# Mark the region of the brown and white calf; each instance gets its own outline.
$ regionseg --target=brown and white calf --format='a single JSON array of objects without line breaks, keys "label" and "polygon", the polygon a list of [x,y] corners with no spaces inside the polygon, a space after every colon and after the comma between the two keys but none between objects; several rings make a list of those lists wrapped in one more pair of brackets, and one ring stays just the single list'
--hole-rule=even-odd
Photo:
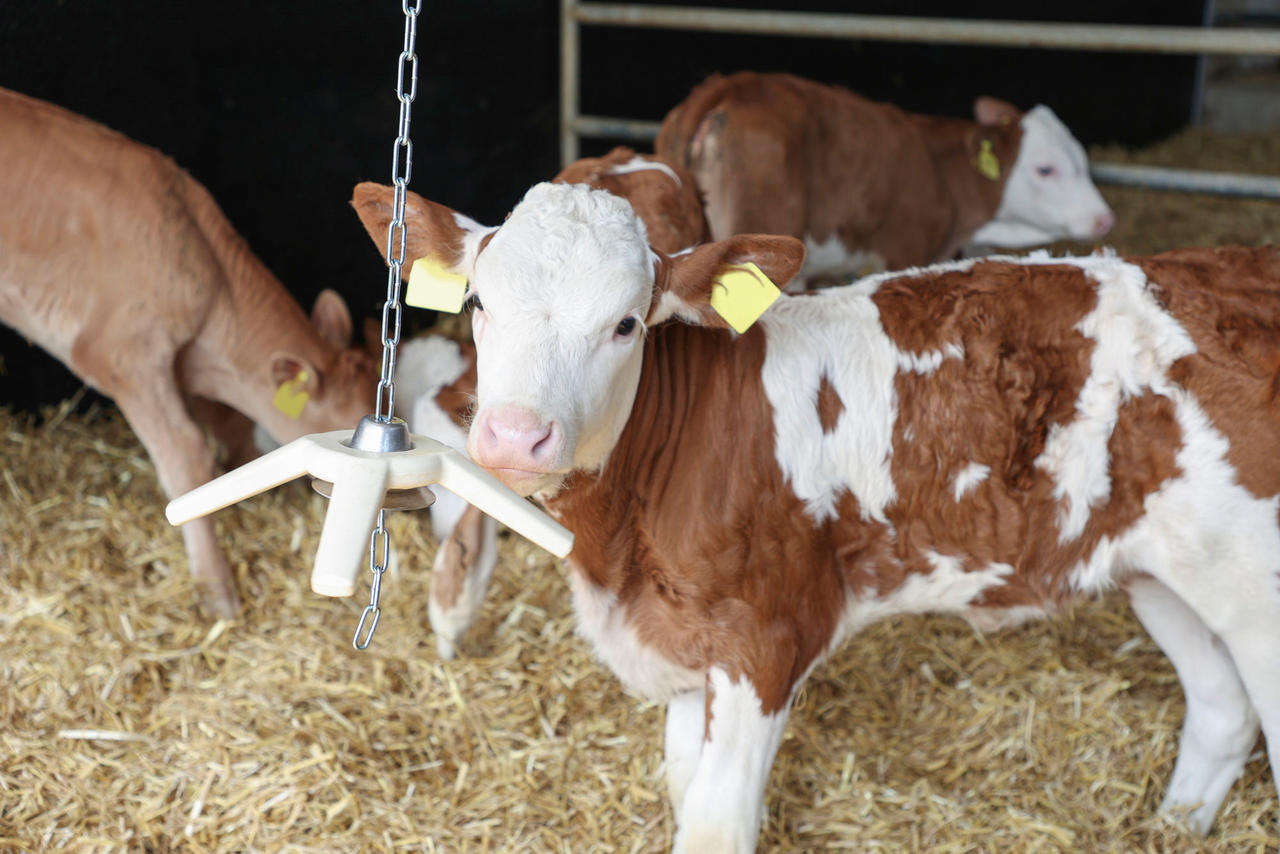
[{"label": "brown and white calf", "polygon": [[882,269],[893,270],[950,259],[968,244],[1019,249],[1060,239],[1095,240],[1108,232],[1115,219],[1091,181],[1084,149],[1046,105],[1024,112],[995,98],[978,98],[974,106],[976,121],[911,114],[891,104],[874,102],[846,90],[787,75],[744,72],[725,77],[716,75],[701,84],[665,118],[655,146],[659,154],[692,170],[704,193],[712,238],[721,239],[740,233],[788,234],[805,240],[807,255],[801,278],[814,283]]},{"label": "brown and white calf", "polygon": [[[188,404],[230,443],[233,457],[252,455],[252,420],[282,442],[310,433],[354,426],[371,407],[376,380],[373,362],[361,350],[349,348],[352,326],[346,306],[334,291],[320,294],[311,320],[237,234],[207,191],[169,158],[99,124],[52,105],[0,89],[0,303],[0,320],[52,354],[90,385],[114,399],[154,462],[161,485],[168,496],[180,495],[212,478],[216,461]],[[182,530],[192,573],[207,603],[220,614],[233,615],[240,605],[232,569],[216,541],[211,518],[186,523]],[[296,417],[273,406],[278,389],[288,381],[294,394],[309,395]]]},{"label": "brown and white calf", "polygon": [[[436,487],[436,501],[429,510],[433,531],[440,545],[433,566],[428,615],[441,659],[454,658],[461,638],[475,620],[497,560],[496,522],[448,490]],[[646,229],[650,245],[670,254],[707,239],[707,228],[695,182],[690,172],[654,156],[638,154],[629,148],[617,147],[601,158],[583,158],[566,167],[553,179],[558,182],[589,185],[626,199]],[[454,341],[442,336],[428,335],[402,343],[396,374],[397,395],[412,430],[464,451],[476,383],[475,348],[471,344]],[[384,244],[391,213],[392,187],[363,182],[353,192],[352,205],[377,246]],[[407,203],[412,215],[423,203],[420,196],[410,192]],[[367,339],[381,339],[376,331]]]},{"label": "brown and white calf", "polygon": [[468,276],[478,301],[472,320],[478,359],[477,412],[469,433],[470,455],[523,494],[536,495],[576,536],[570,575],[579,630],[629,689],[667,704],[666,769],[677,816],[676,852],[751,851],[758,833],[765,782],[794,696],[805,675],[843,641],[873,621],[901,613],[959,612],[989,627],[1052,611],[1072,597],[1123,585],[1143,623],[1172,660],[1185,688],[1188,711],[1166,808],[1182,808],[1205,831],[1255,743],[1261,723],[1275,771],[1280,770],[1280,335],[1280,252],[1274,249],[1193,250],[1130,260],[1113,257],[972,260],[877,277],[810,295],[781,297],[745,335],[730,334],[708,304],[722,267],[752,261],[781,284],[800,270],[803,248],[795,239],[744,234],[673,256],[649,248],[643,226],[623,199],[585,187],[545,184],[533,187],[501,226],[478,241],[473,222],[440,205],[418,204],[409,223],[410,255],[434,253]]}]

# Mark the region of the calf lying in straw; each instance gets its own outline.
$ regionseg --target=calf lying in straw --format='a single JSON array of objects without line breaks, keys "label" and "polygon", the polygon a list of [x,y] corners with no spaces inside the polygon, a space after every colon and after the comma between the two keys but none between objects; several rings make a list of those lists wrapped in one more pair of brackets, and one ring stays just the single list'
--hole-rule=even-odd
[{"label": "calf lying in straw", "polygon": [[578,538],[568,563],[580,631],[629,689],[667,703],[666,768],[678,824],[676,852],[751,851],[758,833],[765,781],[799,685],[833,648],[874,620],[908,612],[959,613],[989,627],[1052,611],[1074,596],[1120,586],[1183,680],[1188,709],[1177,764],[1165,803],[1205,832],[1263,728],[1275,771],[1280,761],[1280,442],[1280,253],[1273,249],[1194,250],[1129,260],[1111,257],[969,261],[867,279],[814,295],[783,296],[744,335],[729,334],[710,300],[726,266],[754,263],[779,284],[790,280],[804,260],[801,244],[790,238],[746,234],[673,255],[654,250],[626,200],[584,187],[544,184],[533,187],[498,230],[484,230],[440,205],[414,200],[409,254],[439,257],[471,281],[478,362],[477,413],[469,433],[470,455],[524,494],[537,496]]},{"label": "calf lying in straw", "polygon": [[[495,522],[447,490],[436,487],[437,500],[430,510],[432,527],[440,546],[434,562],[428,612],[440,657],[454,658],[461,637],[475,620],[497,559]],[[694,178],[686,171],[651,155],[641,155],[620,146],[601,158],[583,158],[566,167],[554,178],[557,182],[589,185],[625,197],[646,228],[652,246],[669,254],[707,238],[707,228]],[[464,451],[476,380],[474,347],[435,335],[404,343],[397,371],[398,400],[409,401],[405,414],[414,432],[430,436]],[[390,219],[393,188],[366,182],[356,188],[352,203],[375,244],[382,246]],[[366,338],[380,341],[377,330]]]},{"label": "calf lying in straw", "polygon": [[809,250],[800,278],[825,280],[877,269],[897,269],[954,258],[960,249],[977,246],[1028,247],[1062,239],[1099,240],[1114,225],[1114,216],[1091,181],[1084,149],[1047,105],[1025,112],[990,96],[975,99],[973,120],[908,113],[891,104],[874,102],[845,89],[788,75],[742,72],[728,76],[712,75],[666,116],[655,144],[659,154],[690,169],[705,192],[711,232],[718,239],[745,232],[788,234],[804,239]]}]

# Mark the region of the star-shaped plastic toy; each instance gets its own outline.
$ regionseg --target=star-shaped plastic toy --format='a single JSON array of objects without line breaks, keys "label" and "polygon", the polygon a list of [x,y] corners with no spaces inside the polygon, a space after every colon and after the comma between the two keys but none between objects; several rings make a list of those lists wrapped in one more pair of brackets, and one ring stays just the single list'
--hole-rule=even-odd
[{"label": "star-shaped plastic toy", "polygon": [[[560,558],[568,555],[574,542],[572,533],[505,486],[463,454],[428,437],[409,433],[405,423],[396,417],[386,422],[367,415],[354,432],[337,431],[304,436],[172,500],[166,508],[166,517],[172,525],[181,525],[306,474],[331,484],[330,503],[318,546],[311,581],[312,590],[322,595],[340,597],[352,595],[378,514],[391,495],[439,484]],[[432,499],[428,492],[403,503],[390,502],[385,506],[426,506]]]}]

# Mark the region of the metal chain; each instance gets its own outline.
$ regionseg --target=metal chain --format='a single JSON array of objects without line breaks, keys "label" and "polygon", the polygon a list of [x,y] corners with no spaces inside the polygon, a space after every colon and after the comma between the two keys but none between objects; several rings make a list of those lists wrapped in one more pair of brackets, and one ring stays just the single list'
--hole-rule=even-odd
[{"label": "metal chain", "polygon": [[[388,227],[386,246],[386,260],[388,265],[387,296],[383,306],[381,331],[383,348],[380,381],[377,390],[375,416],[379,421],[389,422],[394,415],[394,372],[401,329],[400,298],[401,274],[406,248],[406,229],[404,219],[407,190],[412,168],[412,144],[410,138],[410,115],[412,102],[416,96],[418,60],[415,51],[417,17],[421,6],[421,0],[410,6],[409,0],[400,0],[405,17],[404,44],[398,61],[396,94],[400,104],[397,136],[393,148],[393,182],[394,186],[393,215]],[[405,89],[407,73],[409,89]]]},{"label": "metal chain", "polygon": [[363,610],[352,641],[354,648],[362,651],[368,647],[376,630],[380,616],[379,598],[382,576],[387,567],[390,551],[390,542],[388,533],[384,526],[385,518],[385,511],[380,509],[376,526],[371,537],[369,551],[370,568],[373,576],[371,585],[370,604]]},{"label": "metal chain", "polygon": [[[396,93],[400,105],[392,168],[394,188],[393,215],[388,227],[386,253],[388,267],[387,296],[383,306],[381,329],[383,350],[375,406],[375,419],[389,424],[394,414],[394,375],[401,330],[401,309],[400,300],[401,270],[405,259],[406,245],[405,204],[412,167],[412,145],[410,137],[410,114],[417,87],[416,24],[422,0],[400,0],[405,22],[403,45],[398,61]],[[375,528],[370,538],[369,563],[372,579],[369,605],[363,610],[352,640],[355,649],[364,650],[369,646],[380,617],[379,602],[382,578],[390,556],[390,541],[385,525],[385,511],[380,510]],[[409,89],[405,89],[407,75]]]}]

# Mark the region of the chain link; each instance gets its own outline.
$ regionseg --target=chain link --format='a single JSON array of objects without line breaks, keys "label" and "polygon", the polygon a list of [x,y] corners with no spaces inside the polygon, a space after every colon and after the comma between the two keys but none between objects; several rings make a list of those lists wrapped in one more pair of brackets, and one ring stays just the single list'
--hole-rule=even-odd
[{"label": "chain link", "polygon": [[365,650],[371,641],[379,620],[380,614],[379,600],[382,575],[386,571],[390,553],[390,542],[388,533],[385,527],[385,511],[379,511],[377,524],[371,537],[369,550],[370,568],[373,574],[371,587],[370,604],[363,610],[352,641],[354,647],[358,650]]},{"label": "chain link", "polygon": [[[398,60],[396,93],[400,106],[392,164],[394,191],[392,219],[388,227],[386,258],[388,266],[387,293],[382,312],[381,334],[383,351],[375,404],[375,419],[390,423],[394,414],[394,376],[401,331],[401,273],[407,246],[405,215],[407,188],[412,173],[412,144],[409,133],[412,100],[416,97],[418,62],[415,50],[417,17],[421,8],[421,1],[400,0],[405,22],[403,48]],[[369,562],[372,579],[369,604],[362,612],[352,642],[355,649],[364,651],[369,645],[379,622],[381,582],[390,557],[390,540],[385,525],[385,511],[380,510],[375,528],[370,537]],[[409,89],[405,90],[407,73]]]},{"label": "chain link", "polygon": [[393,148],[392,173],[394,188],[393,211],[387,234],[386,257],[388,267],[387,296],[383,306],[382,329],[383,354],[375,404],[375,418],[388,423],[394,415],[394,373],[401,328],[400,315],[401,272],[404,263],[407,242],[404,215],[408,185],[412,172],[412,144],[410,136],[411,105],[416,96],[418,63],[416,52],[416,26],[422,0],[410,4],[409,0],[400,0],[405,19],[403,47],[398,59],[396,93],[400,105],[396,137]]}]

